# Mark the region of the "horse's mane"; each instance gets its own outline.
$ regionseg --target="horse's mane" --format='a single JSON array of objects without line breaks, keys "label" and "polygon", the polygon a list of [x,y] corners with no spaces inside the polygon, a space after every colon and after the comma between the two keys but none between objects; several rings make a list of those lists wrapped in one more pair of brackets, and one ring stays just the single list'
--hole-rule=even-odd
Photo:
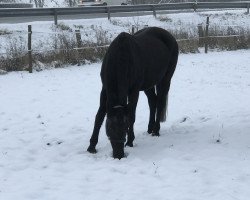
[{"label": "horse's mane", "polygon": [[[106,80],[110,83],[108,83],[107,87],[112,88],[112,93],[116,96],[114,102],[111,104],[124,105],[124,107],[127,103],[127,98],[129,83],[128,77],[129,69],[130,65],[131,67],[132,59],[131,45],[132,43],[132,35],[129,34],[122,31],[112,43],[107,53],[108,66],[105,66],[109,68],[107,74],[110,77]],[[109,82],[112,78],[113,82]]]},{"label": "horse's mane", "polygon": [[117,49],[115,50],[119,51],[120,55],[124,58],[130,55],[131,51],[130,53],[131,49],[132,35],[131,35],[127,33],[123,32],[121,33],[120,33],[116,39],[116,45],[115,43]]},{"label": "horse's mane", "polygon": [[127,103],[127,99],[129,83],[129,76],[128,74],[130,70],[129,71],[129,67],[131,67],[132,61],[131,42],[132,42],[130,34],[124,32],[120,34],[118,38],[119,42],[118,46],[119,48],[120,56],[118,60],[119,64],[119,68],[117,72],[118,83],[117,88],[118,86],[119,99],[119,103],[120,101],[121,105],[126,105]]}]

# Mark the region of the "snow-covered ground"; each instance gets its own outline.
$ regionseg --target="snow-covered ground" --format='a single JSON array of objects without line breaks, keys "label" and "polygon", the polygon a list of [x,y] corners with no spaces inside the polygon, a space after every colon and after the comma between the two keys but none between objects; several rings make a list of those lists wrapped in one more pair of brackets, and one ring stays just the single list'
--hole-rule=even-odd
[{"label": "snow-covered ground", "polygon": [[178,66],[172,82],[169,103],[169,115],[166,123],[162,123],[161,137],[152,137],[146,133],[148,118],[148,107],[145,95],[141,94],[137,110],[137,119],[135,125],[135,148],[126,148],[127,158],[115,161],[111,156],[111,146],[102,127],[100,134],[100,139],[97,147],[98,153],[93,155],[86,152],[93,126],[94,119],[98,106],[100,87],[100,63],[86,66],[47,70],[30,74],[26,72],[13,72],[0,77],[0,200],[7,200],[66,200],[70,199],[103,200],[109,199],[130,200],[134,199],[187,200],[248,200],[250,195],[250,108],[249,104],[250,92],[250,50],[231,52],[217,52],[206,54],[196,54],[180,55]]}]

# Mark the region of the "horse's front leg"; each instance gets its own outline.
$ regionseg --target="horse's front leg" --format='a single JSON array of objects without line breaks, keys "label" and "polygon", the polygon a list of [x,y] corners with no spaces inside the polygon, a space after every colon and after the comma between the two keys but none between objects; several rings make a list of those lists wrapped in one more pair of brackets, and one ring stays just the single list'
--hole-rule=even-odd
[{"label": "horse's front leg", "polygon": [[129,124],[128,133],[127,142],[125,146],[133,147],[133,142],[135,137],[134,134],[134,128],[135,116],[136,108],[138,100],[139,95],[139,91],[138,91],[131,93],[128,97],[128,102],[129,100],[128,107],[128,112]]},{"label": "horse's front leg", "polygon": [[100,105],[97,113],[95,118],[95,122],[93,132],[90,140],[90,144],[87,150],[88,152],[92,153],[96,153],[96,146],[98,142],[99,132],[105,117],[106,113],[106,91],[103,89],[102,89],[100,97]]}]

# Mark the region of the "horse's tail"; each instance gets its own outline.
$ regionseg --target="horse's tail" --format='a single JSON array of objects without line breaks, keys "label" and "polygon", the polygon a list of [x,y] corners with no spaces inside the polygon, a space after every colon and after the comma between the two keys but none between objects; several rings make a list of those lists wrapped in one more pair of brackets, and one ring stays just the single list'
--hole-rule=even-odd
[{"label": "horse's tail", "polygon": [[173,75],[176,68],[177,63],[178,59],[179,50],[177,42],[175,42],[175,45],[174,50],[175,50],[173,54],[173,58],[170,62],[170,69],[167,74],[168,85],[166,97],[166,101],[164,103],[160,118],[160,122],[165,122],[167,117],[168,111],[168,103],[169,89],[171,81],[171,79]]},{"label": "horse's tail", "polygon": [[165,122],[168,114],[168,95],[167,93],[166,100],[166,101],[161,113],[160,120],[160,122]]}]

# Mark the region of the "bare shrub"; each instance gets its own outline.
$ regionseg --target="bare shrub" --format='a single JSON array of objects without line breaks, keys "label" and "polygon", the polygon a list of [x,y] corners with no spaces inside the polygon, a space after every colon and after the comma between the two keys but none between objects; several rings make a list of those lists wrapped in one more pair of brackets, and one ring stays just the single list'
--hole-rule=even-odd
[{"label": "bare shrub", "polygon": [[192,35],[191,35],[187,32],[184,30],[170,30],[170,32],[176,39],[178,43],[179,47],[180,54],[181,53],[195,53],[199,52],[198,47],[199,49],[199,43],[197,35],[196,37]]},{"label": "bare shrub", "polygon": [[172,22],[172,19],[167,16],[161,15],[157,17],[158,20],[162,22]]},{"label": "bare shrub", "polygon": [[71,7],[76,6],[78,1],[76,0],[64,0],[64,2],[65,2],[67,6]]},{"label": "bare shrub", "polygon": [[123,27],[130,28],[132,25],[132,23],[128,21],[127,22],[117,19],[111,19],[110,21],[112,25]]},{"label": "bare shrub", "polygon": [[1,59],[0,57],[1,64],[0,68],[6,71],[19,71],[24,70],[27,66],[27,55],[26,42],[23,37],[20,37],[22,36],[11,38],[13,37],[8,36],[7,39],[6,52],[5,56],[1,56]]},{"label": "bare shrub", "polygon": [[12,32],[6,29],[0,29],[0,35],[8,35],[12,33]]},{"label": "bare shrub", "polygon": [[73,25],[75,29],[83,29],[85,27],[82,25]]},{"label": "bare shrub", "polygon": [[46,66],[51,65],[51,67],[61,67],[68,64],[72,65],[79,64],[83,64],[87,61],[88,62],[95,62],[101,60],[106,52],[107,48],[111,41],[108,35],[108,32],[103,30],[102,28],[92,27],[95,38],[94,42],[83,40],[78,45],[77,43],[75,34],[67,31],[59,32],[61,34],[55,34],[53,37],[53,42],[51,46],[51,50],[46,52],[38,52],[34,54],[34,60],[37,65],[41,63],[45,64]]},{"label": "bare shrub", "polygon": [[60,34],[57,34],[53,36],[53,42],[51,46],[49,51],[45,52],[40,52],[34,53],[34,60],[35,60],[42,63],[47,64],[54,62],[58,63],[54,67],[59,67],[64,65],[69,64],[73,65],[77,63],[77,59],[76,54],[74,48],[76,47],[76,43],[75,39],[72,34],[68,34],[68,32],[60,32]]},{"label": "bare shrub", "polygon": [[217,26],[210,27],[209,31],[209,35],[208,44],[210,49],[227,50],[247,49],[250,48],[250,29],[245,29],[242,27],[232,27],[230,26],[226,28],[220,28],[222,27],[215,25]]},{"label": "bare shrub", "polygon": [[45,3],[45,1],[43,0],[34,0],[34,1],[36,8],[40,7],[40,8],[44,7]]},{"label": "bare shrub", "polygon": [[59,30],[63,31],[67,31],[72,32],[74,31],[70,28],[71,27],[62,22],[59,22],[61,23],[57,23],[59,24],[55,26],[55,25],[52,26],[52,30],[56,30],[57,28],[57,32]]},{"label": "bare shrub", "polygon": [[109,44],[111,43],[111,35],[109,35],[108,31],[104,30],[103,29],[102,27],[92,26],[91,27],[92,31],[94,35],[94,41],[82,40],[81,44],[78,51],[78,57],[79,61],[84,61],[95,62],[99,60],[102,60],[105,54]]},{"label": "bare shrub", "polygon": [[198,43],[198,39],[194,38],[188,38],[190,39],[182,40],[177,40],[179,47],[180,54],[181,53],[197,53],[199,52],[198,47],[199,46]]},{"label": "bare shrub", "polygon": [[101,26],[97,27],[98,26],[93,26],[91,27],[95,35],[96,40],[96,44],[99,46],[102,45],[106,45],[111,43],[111,40],[109,36],[108,37],[108,32],[107,30],[103,30],[103,28]]}]

